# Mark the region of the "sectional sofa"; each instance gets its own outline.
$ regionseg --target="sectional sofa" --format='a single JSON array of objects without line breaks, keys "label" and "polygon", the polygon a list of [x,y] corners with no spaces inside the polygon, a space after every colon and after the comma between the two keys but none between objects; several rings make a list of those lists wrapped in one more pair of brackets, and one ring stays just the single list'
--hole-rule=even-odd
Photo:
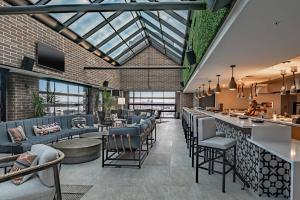
[{"label": "sectional sofa", "polygon": [[[93,115],[80,115],[80,117],[85,117],[87,126],[84,128],[80,128],[76,129],[72,128],[72,119],[79,116],[77,115],[71,115],[69,116],[56,116],[36,118],[14,121],[0,123],[0,153],[21,153],[30,150],[32,145],[37,144],[49,144],[57,141],[64,138],[69,138],[75,135],[78,135],[89,132],[97,132],[99,128],[93,127],[94,123]],[[61,131],[43,136],[36,136],[33,131],[33,126],[52,124],[52,123],[57,122],[61,127]],[[27,139],[20,144],[13,144],[8,134],[8,130],[6,129],[13,128],[17,127],[22,126],[25,132]]]}]

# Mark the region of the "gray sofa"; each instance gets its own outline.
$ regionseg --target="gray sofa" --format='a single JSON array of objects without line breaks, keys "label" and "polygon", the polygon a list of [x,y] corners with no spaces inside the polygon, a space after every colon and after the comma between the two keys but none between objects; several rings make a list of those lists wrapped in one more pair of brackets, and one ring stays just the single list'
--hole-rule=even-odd
[{"label": "gray sofa", "polygon": [[[0,123],[0,153],[21,153],[30,150],[32,145],[37,144],[47,144],[52,143],[64,138],[69,138],[75,135],[78,135],[89,132],[97,132],[99,128],[93,127],[94,123],[93,115],[80,115],[80,117],[84,117],[86,120],[87,126],[86,128],[74,129],[72,127],[72,119],[79,116],[77,115],[72,115],[68,116],[56,116],[36,118],[14,121]],[[59,123],[61,127],[61,131],[43,136],[35,136],[33,129],[33,125],[44,125],[53,123],[55,122]],[[17,145],[12,143],[8,133],[7,129],[16,127],[18,126],[22,126],[28,139]]]}]

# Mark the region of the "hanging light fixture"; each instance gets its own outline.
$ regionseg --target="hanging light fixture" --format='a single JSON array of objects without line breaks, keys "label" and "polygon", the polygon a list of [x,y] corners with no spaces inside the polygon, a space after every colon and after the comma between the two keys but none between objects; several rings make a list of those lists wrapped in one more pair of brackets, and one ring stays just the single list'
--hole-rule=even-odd
[{"label": "hanging light fixture", "polygon": [[198,99],[201,99],[202,98],[201,93],[201,87],[200,85],[198,91],[197,95]]},{"label": "hanging light fixture", "polygon": [[254,97],[257,97],[258,96],[257,91],[257,83],[255,83],[254,86]]},{"label": "hanging light fixture", "polygon": [[238,85],[237,88],[237,98],[241,98],[240,87],[240,85]]},{"label": "hanging light fixture", "polygon": [[210,86],[211,82],[211,80],[208,81],[209,87],[207,92],[207,96],[212,96],[212,94],[213,94]]},{"label": "hanging light fixture", "polygon": [[240,98],[245,98],[244,91],[244,83],[242,83],[241,90],[241,94]]},{"label": "hanging light fixture", "polygon": [[286,74],[285,70],[281,70],[282,80],[282,85],[280,90],[280,94],[282,95],[286,95],[286,89],[285,78],[285,74]]},{"label": "hanging light fixture", "polygon": [[202,91],[202,95],[201,95],[203,98],[206,97],[205,86],[205,84],[202,84],[202,89],[203,89]]},{"label": "hanging light fixture", "polygon": [[293,66],[292,68],[291,66],[291,71],[293,74],[293,83],[290,89],[290,94],[292,95],[296,95],[297,93],[296,82],[295,78],[295,74],[297,71],[297,66]]},{"label": "hanging light fixture", "polygon": [[229,90],[236,90],[237,88],[237,84],[234,77],[234,67],[237,67],[234,65],[229,66],[232,68],[232,76],[228,86]]},{"label": "hanging light fixture", "polygon": [[253,88],[253,84],[251,84],[250,89],[249,100],[252,100],[253,98],[252,90]]},{"label": "hanging light fixture", "polygon": [[219,82],[220,75],[216,75],[217,77],[217,81],[218,79],[217,84],[217,85],[215,89],[215,93],[218,94],[221,92],[221,88]]}]

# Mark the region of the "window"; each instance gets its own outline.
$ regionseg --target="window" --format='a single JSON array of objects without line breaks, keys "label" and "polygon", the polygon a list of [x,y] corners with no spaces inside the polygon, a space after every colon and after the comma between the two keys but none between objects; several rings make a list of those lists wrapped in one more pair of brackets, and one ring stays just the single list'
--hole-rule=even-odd
[{"label": "window", "polygon": [[45,102],[46,108],[45,112],[49,115],[57,115],[55,116],[63,115],[67,115],[81,113],[83,114],[86,113],[87,103],[87,92],[88,88],[81,85],[64,82],[49,80],[43,80],[43,79],[39,81],[39,94],[43,97]]},{"label": "window", "polygon": [[129,109],[134,109],[138,110],[143,109],[141,110],[147,109],[158,110],[162,111],[161,117],[168,117],[173,118],[175,117],[176,107],[176,96],[175,92],[171,91],[150,91],[152,92],[146,91],[130,91],[129,94]]}]

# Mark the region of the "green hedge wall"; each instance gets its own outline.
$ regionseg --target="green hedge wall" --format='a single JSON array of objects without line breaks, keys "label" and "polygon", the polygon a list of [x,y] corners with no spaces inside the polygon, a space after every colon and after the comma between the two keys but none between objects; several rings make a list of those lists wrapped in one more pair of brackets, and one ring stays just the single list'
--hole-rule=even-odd
[{"label": "green hedge wall", "polygon": [[186,55],[183,62],[183,66],[189,68],[182,70],[182,79],[185,85],[187,83],[190,77],[193,73],[197,65],[201,60],[209,46],[222,24],[229,11],[229,8],[224,8],[216,12],[208,10],[193,11],[191,15],[191,26],[189,30],[188,40],[187,44],[192,46],[196,56],[197,64],[191,67],[189,66]]}]

